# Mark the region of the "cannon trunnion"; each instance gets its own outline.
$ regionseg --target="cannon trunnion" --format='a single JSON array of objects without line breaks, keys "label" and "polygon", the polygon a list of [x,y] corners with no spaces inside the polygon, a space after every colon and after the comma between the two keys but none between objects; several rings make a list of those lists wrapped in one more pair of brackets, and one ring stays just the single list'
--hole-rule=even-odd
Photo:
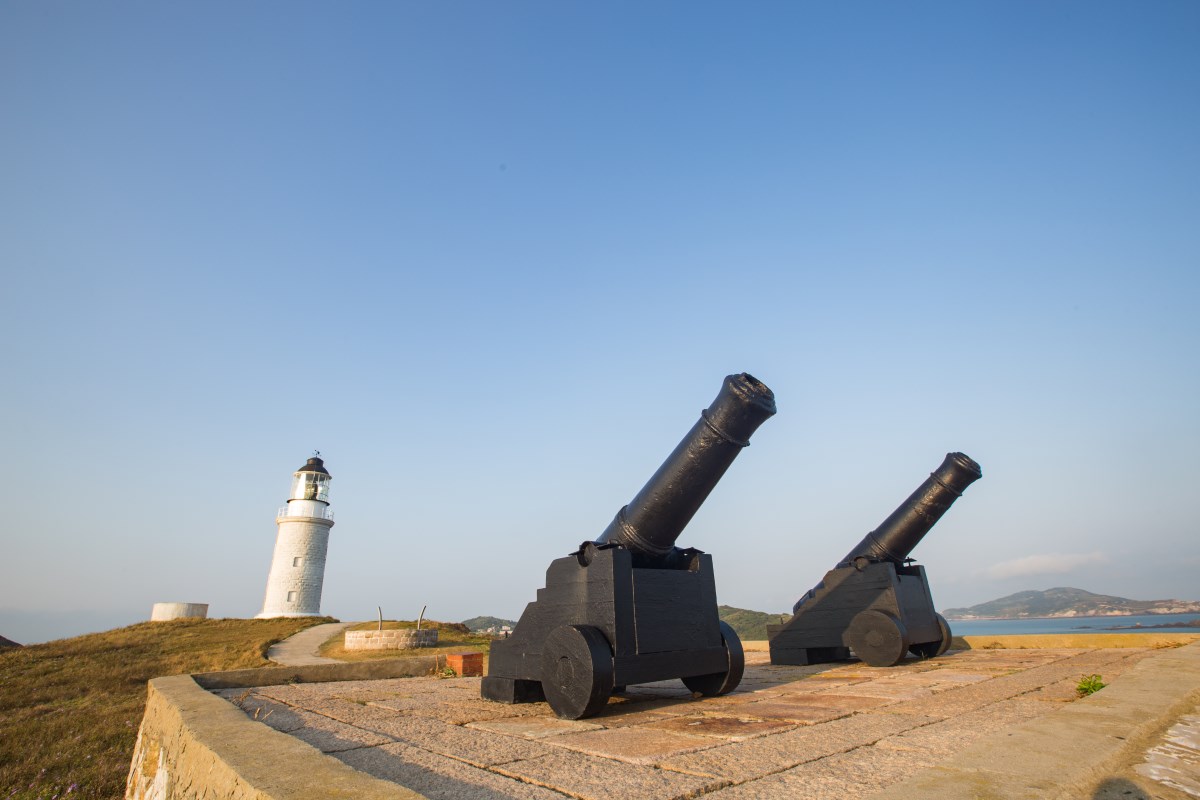
[{"label": "cannon trunnion", "polygon": [[924,568],[912,562],[908,555],[970,484],[983,475],[978,464],[962,453],[949,453],[939,468],[876,529],[867,535],[822,581],[795,604],[792,618],[781,625],[767,626],[772,665],[801,665],[848,659],[851,653],[872,666],[894,666],[910,651],[921,658],[942,655],[950,645],[952,635],[946,620],[935,611]]},{"label": "cannon trunnion", "polygon": [[713,696],[731,691],[741,680],[745,660],[737,634],[719,619],[711,556],[698,550],[676,548],[675,540],[758,426],[775,412],[774,396],[765,385],[745,373],[726,377],[721,392],[634,500],[620,511],[598,540],[584,542],[576,552],[551,562],[536,600],[527,606],[509,639],[494,641],[481,691],[482,698],[507,703],[547,701],[559,717],[573,719],[591,716],[603,709],[612,693],[632,684],[679,678],[694,692]]}]

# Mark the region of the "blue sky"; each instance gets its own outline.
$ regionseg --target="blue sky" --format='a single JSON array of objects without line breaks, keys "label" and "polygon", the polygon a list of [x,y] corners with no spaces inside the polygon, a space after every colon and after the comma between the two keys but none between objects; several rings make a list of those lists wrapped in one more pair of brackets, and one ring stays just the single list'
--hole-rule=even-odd
[{"label": "blue sky", "polygon": [[939,607],[969,605],[1019,590],[1064,585],[1143,599],[1196,598],[1200,294],[1200,8],[1193,3],[520,4],[442,3],[67,4],[10,2],[0,7],[0,329],[7,343],[2,386],[7,495],[0,574],[0,635],[29,642],[146,619],[153,601],[209,602],[214,617],[257,613],[291,472],[319,448],[332,474],[333,529],[322,610],[345,619],[415,617],[518,616],[553,559],[598,533],[651,475],[731,372],[750,371],[775,390],[779,406],[679,541],[713,553],[722,603],[782,612],[955,449],[975,457],[985,474],[918,548]]}]

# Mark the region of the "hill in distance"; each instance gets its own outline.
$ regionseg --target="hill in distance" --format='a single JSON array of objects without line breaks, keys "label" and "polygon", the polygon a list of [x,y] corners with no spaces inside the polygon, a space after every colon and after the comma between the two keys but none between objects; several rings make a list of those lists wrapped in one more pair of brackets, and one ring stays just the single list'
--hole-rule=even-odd
[{"label": "hill in distance", "polygon": [[491,628],[498,632],[503,626],[515,627],[516,621],[498,618],[491,616],[479,616],[462,621],[462,625],[466,625],[471,632],[484,632]]},{"label": "hill in distance", "polygon": [[1057,587],[1042,591],[1024,591],[966,608],[947,608],[941,613],[949,619],[1006,619],[1105,616],[1121,616],[1153,614],[1200,613],[1200,601],[1164,600],[1142,601],[1097,594],[1071,587]]},{"label": "hill in distance", "polygon": [[18,643],[8,639],[0,635],[0,648],[15,647],[19,647],[23,646]]},{"label": "hill in distance", "polygon": [[790,618],[790,615],[782,615],[737,608],[725,605],[719,605],[718,610],[720,619],[730,625],[743,641],[758,641],[767,639],[767,624],[778,624],[783,618]]},{"label": "hill in distance", "polygon": [[[781,620],[781,615],[743,609],[723,605],[718,607],[719,617],[733,628],[742,640],[763,640],[767,638],[766,625],[777,623]],[[497,631],[503,626],[515,627],[516,621],[487,616],[479,616],[462,621],[473,632],[481,632],[493,628]]]}]

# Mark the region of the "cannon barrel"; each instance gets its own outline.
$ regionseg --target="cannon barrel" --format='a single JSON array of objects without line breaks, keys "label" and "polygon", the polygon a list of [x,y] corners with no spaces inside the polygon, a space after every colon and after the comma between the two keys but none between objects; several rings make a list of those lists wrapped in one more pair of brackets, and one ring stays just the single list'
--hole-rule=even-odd
[{"label": "cannon barrel", "polygon": [[961,452],[948,453],[942,464],[877,528],[868,534],[840,563],[849,563],[860,557],[878,561],[902,562],[970,484],[982,477],[982,471],[978,463]]},{"label": "cannon barrel", "polygon": [[621,509],[595,543],[620,544],[632,552],[637,566],[671,566],[677,551],[673,544],[757,428],[776,412],[774,395],[768,387],[747,373],[727,376],[717,397],[661,466],[630,503]]}]

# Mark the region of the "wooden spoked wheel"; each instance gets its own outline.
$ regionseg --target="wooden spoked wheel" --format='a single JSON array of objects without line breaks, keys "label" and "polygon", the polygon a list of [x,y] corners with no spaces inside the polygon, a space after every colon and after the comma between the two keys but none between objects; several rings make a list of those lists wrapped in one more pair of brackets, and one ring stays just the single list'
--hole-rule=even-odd
[{"label": "wooden spoked wheel", "polygon": [[745,663],[744,652],[739,638],[736,633],[727,623],[720,620],[719,624],[728,661],[727,669],[722,672],[698,676],[686,677],[682,679],[686,687],[693,692],[706,696],[714,696],[726,694],[736,688],[743,676]]},{"label": "wooden spoked wheel", "polygon": [[613,688],[614,667],[611,647],[599,629],[588,626],[559,626],[547,636],[542,648],[542,687],[548,703],[557,716],[564,719],[579,719],[597,714],[606,705]]},{"label": "wooden spoked wheel", "polygon": [[846,635],[848,643],[858,658],[872,666],[883,667],[896,665],[903,659],[910,647],[906,628],[901,621],[881,611],[869,609],[860,613],[853,618]]}]

